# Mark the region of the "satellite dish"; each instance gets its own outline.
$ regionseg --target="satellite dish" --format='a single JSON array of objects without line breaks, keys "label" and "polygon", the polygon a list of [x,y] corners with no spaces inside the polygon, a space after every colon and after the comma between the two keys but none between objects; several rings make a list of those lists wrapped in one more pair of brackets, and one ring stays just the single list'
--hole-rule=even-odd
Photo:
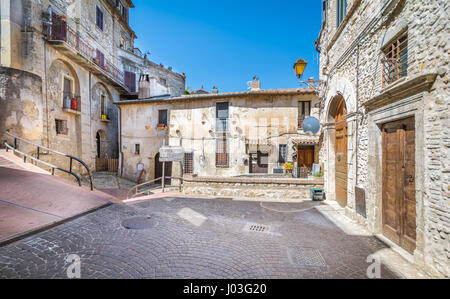
[{"label": "satellite dish", "polygon": [[309,135],[315,135],[320,129],[320,124],[319,120],[314,117],[307,117],[303,122],[302,126],[303,130],[303,132]]}]

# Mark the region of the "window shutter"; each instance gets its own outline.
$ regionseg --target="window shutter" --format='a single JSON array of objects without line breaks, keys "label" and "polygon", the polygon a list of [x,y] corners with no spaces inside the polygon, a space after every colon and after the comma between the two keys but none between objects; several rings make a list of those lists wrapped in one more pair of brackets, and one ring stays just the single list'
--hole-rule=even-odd
[{"label": "window shutter", "polygon": [[125,71],[124,74],[125,80],[125,84],[131,92],[136,92],[136,74],[133,72]]}]

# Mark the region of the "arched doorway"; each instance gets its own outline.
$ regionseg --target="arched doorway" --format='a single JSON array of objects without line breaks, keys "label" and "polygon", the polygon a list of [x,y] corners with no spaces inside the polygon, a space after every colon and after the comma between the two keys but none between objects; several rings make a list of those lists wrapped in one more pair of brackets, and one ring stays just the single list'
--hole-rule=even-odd
[{"label": "arched doorway", "polygon": [[335,138],[335,185],[336,201],[344,208],[347,204],[347,176],[348,172],[347,157],[347,141],[348,137],[347,130],[347,122],[346,118],[347,110],[345,101],[343,97],[340,97],[337,101],[336,111],[334,116]]}]

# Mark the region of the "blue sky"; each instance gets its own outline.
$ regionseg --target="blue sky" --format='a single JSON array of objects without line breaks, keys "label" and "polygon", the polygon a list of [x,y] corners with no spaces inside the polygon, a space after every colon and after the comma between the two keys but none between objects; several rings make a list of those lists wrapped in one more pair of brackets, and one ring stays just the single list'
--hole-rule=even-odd
[{"label": "blue sky", "polygon": [[198,89],[203,85],[206,90],[211,90],[213,86],[217,86],[220,92],[242,91],[248,88],[246,84],[254,75],[258,75],[261,81],[262,88],[294,88],[300,86],[293,71],[293,64],[300,57],[306,60],[308,64],[303,79],[313,76],[318,79],[318,54],[315,50],[313,42],[317,39],[321,21],[321,0],[208,0],[132,0],[137,8],[131,9],[131,25],[138,36],[136,44],[143,52],[149,51],[151,61],[173,67],[176,72],[185,72],[187,77],[186,86],[192,89]]}]

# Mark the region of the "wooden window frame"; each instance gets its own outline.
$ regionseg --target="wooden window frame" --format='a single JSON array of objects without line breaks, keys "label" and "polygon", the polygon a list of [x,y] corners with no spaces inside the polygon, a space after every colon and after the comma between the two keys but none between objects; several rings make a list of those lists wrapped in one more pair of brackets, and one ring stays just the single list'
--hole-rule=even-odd
[{"label": "wooden window frame", "polygon": [[389,42],[382,50],[383,54],[382,63],[382,87],[384,88],[389,85],[395,82],[408,75],[408,33],[406,29],[400,33]]},{"label": "wooden window frame", "polygon": [[[169,122],[168,117],[168,109],[158,109],[158,125],[164,124],[166,128],[168,125],[168,120]],[[165,111],[165,122],[162,122],[161,117],[161,112],[162,112]]]}]

